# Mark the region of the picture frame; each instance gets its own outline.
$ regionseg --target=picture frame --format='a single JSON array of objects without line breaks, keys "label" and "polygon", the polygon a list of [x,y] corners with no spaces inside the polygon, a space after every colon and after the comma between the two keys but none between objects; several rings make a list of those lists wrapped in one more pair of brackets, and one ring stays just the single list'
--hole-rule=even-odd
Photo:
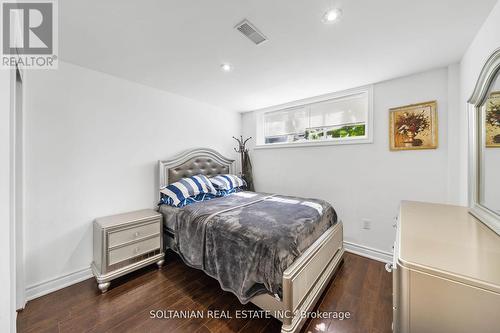
[{"label": "picture frame", "polygon": [[485,116],[484,120],[485,140],[485,148],[500,148],[500,91],[495,91],[490,94],[485,104]]},{"label": "picture frame", "polygon": [[390,118],[389,134],[390,138],[390,151],[412,150],[433,149],[438,149],[438,128],[437,105],[437,101],[431,101],[392,108],[389,110]]}]

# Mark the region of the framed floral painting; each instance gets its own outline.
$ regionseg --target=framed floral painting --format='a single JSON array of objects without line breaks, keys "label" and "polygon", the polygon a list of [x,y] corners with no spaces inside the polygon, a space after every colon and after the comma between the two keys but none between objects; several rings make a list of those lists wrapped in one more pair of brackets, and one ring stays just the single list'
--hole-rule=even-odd
[{"label": "framed floral painting", "polygon": [[437,101],[428,102],[404,106],[390,109],[390,150],[402,150],[437,149],[438,144]]},{"label": "framed floral painting", "polygon": [[492,92],[488,98],[486,103],[485,128],[485,139],[487,148],[494,148],[492,147],[500,148],[500,91]]}]

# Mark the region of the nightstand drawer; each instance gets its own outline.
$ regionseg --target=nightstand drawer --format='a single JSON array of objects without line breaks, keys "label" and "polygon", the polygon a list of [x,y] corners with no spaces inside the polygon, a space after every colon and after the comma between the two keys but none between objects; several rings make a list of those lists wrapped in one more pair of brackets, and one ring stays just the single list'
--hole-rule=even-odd
[{"label": "nightstand drawer", "polygon": [[161,243],[160,239],[160,235],[159,235],[152,238],[138,242],[114,249],[109,251],[108,256],[108,265],[112,265],[120,262],[140,255],[160,248]]},{"label": "nightstand drawer", "polygon": [[115,231],[108,233],[108,248],[113,248],[114,246],[121,245],[146,237],[158,234],[161,232],[161,225],[160,221],[153,221],[151,223],[127,229],[123,230]]}]

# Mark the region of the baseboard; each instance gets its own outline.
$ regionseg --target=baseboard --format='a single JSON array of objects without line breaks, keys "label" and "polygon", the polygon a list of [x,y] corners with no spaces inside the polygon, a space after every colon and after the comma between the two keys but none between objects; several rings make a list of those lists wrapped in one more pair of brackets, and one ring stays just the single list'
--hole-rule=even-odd
[{"label": "baseboard", "polygon": [[386,263],[393,261],[393,255],[392,253],[376,249],[362,245],[344,241],[344,247],[346,251],[355,254],[375,260],[380,261]]},{"label": "baseboard", "polygon": [[91,269],[89,268],[84,268],[74,272],[33,285],[26,288],[26,301],[32,300],[39,297],[80,282],[89,278],[93,276]]},{"label": "baseboard", "polygon": [[[90,278],[94,275],[89,267],[52,279],[27,287],[26,292],[26,301],[32,300],[39,297],[69,286]],[[352,253],[382,262],[392,262],[392,253],[387,252],[354,243],[344,241],[344,247],[346,251]]]}]

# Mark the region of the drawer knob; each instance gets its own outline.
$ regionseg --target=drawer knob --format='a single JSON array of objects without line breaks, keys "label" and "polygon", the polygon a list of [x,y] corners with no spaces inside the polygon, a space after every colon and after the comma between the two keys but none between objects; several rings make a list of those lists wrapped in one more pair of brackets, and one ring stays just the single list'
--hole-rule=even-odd
[{"label": "drawer knob", "polygon": [[136,237],[136,238],[140,236],[140,231],[139,233],[138,231],[134,233],[134,237]]},{"label": "drawer knob", "polygon": [[388,272],[392,272],[393,268],[393,264],[391,263],[387,263],[385,266],[386,271]]}]

